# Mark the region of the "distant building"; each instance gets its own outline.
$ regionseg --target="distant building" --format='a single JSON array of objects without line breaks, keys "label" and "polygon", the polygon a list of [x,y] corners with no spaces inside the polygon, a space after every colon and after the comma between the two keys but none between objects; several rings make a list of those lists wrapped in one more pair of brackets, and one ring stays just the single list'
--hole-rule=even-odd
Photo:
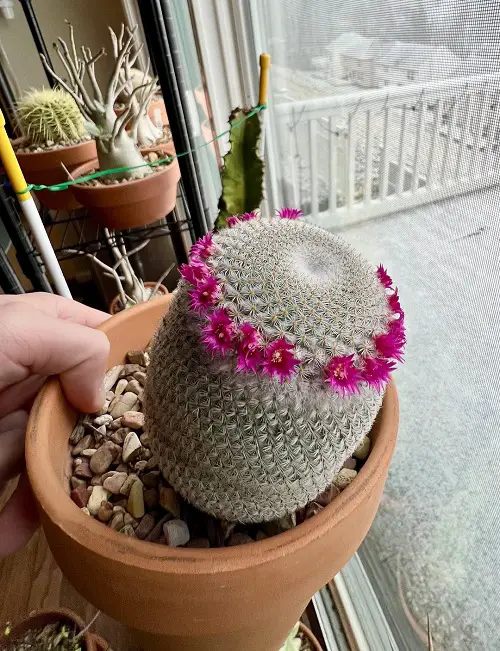
[{"label": "distant building", "polygon": [[445,79],[453,76],[461,63],[461,59],[445,46],[431,46],[402,42],[396,42],[390,46],[386,46],[377,61],[374,75],[377,87],[423,83]]},{"label": "distant building", "polygon": [[334,82],[345,80],[361,87],[368,88],[376,86],[375,72],[376,60],[380,53],[381,41],[376,38],[368,38],[353,32],[349,32],[340,35],[327,49],[331,58],[331,74]]}]

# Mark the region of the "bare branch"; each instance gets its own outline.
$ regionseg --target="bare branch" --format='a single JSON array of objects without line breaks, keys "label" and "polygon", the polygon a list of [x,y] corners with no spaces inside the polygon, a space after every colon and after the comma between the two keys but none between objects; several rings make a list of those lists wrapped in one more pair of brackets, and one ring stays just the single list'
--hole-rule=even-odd
[{"label": "bare branch", "polygon": [[146,114],[149,105],[155,94],[157,89],[156,84],[156,80],[152,80],[152,81],[137,88],[143,88],[144,90],[138,102],[138,108],[135,113],[130,128],[133,131],[142,117]]},{"label": "bare branch", "polygon": [[[146,88],[151,85],[151,81],[149,83],[136,87],[129,95],[127,107],[123,114],[116,120],[113,130],[115,137],[119,137],[125,128],[129,120],[133,117],[134,124],[140,114],[137,108],[137,104],[136,95]],[[120,120],[119,128],[115,130],[118,120]]]},{"label": "bare branch", "polygon": [[121,263],[124,259],[129,258],[143,249],[148,244],[150,240],[148,238],[139,245],[133,249],[127,252],[126,249],[124,253],[124,247],[119,247],[122,254],[118,261],[113,265],[113,269],[117,270],[117,268]]},{"label": "bare branch", "polygon": [[118,137],[119,137],[134,114],[134,108],[130,105],[124,109],[124,111],[116,119],[114,124],[111,136],[112,142]]},{"label": "bare branch", "polygon": [[123,288],[121,280],[119,276],[115,270],[107,265],[96,257],[96,254],[92,254],[83,252],[76,249],[67,249],[66,253],[82,255],[89,258],[93,262],[97,264],[100,267],[105,270],[105,274],[111,277],[115,280],[119,295],[123,305],[126,306],[126,295]]},{"label": "bare branch", "polygon": [[112,108],[114,103],[116,90],[120,76],[120,72],[125,59],[129,54],[133,45],[133,41],[137,27],[137,25],[130,33],[125,43],[119,52],[115,61],[115,65],[110,78],[107,91],[106,102],[108,109]]},{"label": "bare branch", "polygon": [[[129,61],[129,63],[130,67],[134,67],[138,57],[142,51],[145,44],[141,43],[137,48],[135,53]],[[149,67],[149,60],[148,62],[148,69]]]},{"label": "bare branch", "polygon": [[71,71],[74,78],[74,81],[83,100],[90,110],[95,110],[95,105],[88,94],[82,81],[79,75],[79,72],[81,68],[80,63],[80,59],[76,56],[75,60],[72,59],[66,43],[62,38],[57,38],[64,51],[60,55],[61,61],[64,58]]},{"label": "bare branch", "polygon": [[115,61],[118,56],[118,52],[119,50],[118,46],[118,42],[116,34],[110,25],[109,27],[108,25],[108,29],[112,43],[113,51],[113,55],[115,59]]},{"label": "bare branch", "polygon": [[47,71],[73,98],[77,103],[81,109],[86,107],[81,97],[60,77],[55,73],[49,65],[44,55],[40,53],[40,57],[44,66]]},{"label": "bare branch", "polygon": [[69,21],[65,21],[67,25],[68,23],[70,34],[70,39],[72,50],[73,55],[73,59],[75,63],[78,61],[78,56],[77,56],[75,40],[74,35],[74,30],[73,25]]},{"label": "bare branch", "polygon": [[66,71],[69,79],[69,82],[73,85],[75,92],[78,92],[78,88],[72,71],[69,66],[58,43],[54,43],[54,48]]},{"label": "bare branch", "polygon": [[160,277],[154,287],[150,294],[150,295],[147,300],[149,300],[155,296],[162,282],[168,275],[173,269],[176,265],[176,263],[172,263],[167,269]]},{"label": "bare branch", "polygon": [[86,48],[82,45],[82,51],[86,68],[93,90],[95,99],[99,102],[103,104],[103,96],[95,75],[95,63],[105,54],[105,50],[103,47],[93,58],[90,48]]}]

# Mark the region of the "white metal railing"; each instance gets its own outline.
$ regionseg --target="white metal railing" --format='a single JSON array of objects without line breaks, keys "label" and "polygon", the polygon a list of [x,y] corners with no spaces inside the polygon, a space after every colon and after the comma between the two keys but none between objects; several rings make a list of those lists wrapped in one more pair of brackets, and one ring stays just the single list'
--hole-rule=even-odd
[{"label": "white metal railing", "polygon": [[274,106],[274,122],[280,149],[285,200],[302,206],[311,217],[326,226],[336,226],[390,213],[500,183],[500,73],[490,74],[415,85],[389,87],[310,100],[279,103]]}]

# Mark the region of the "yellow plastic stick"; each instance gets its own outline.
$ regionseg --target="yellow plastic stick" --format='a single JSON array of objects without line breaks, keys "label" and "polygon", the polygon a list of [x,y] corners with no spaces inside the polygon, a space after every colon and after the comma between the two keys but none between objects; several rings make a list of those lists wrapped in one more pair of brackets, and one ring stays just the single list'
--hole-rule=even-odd
[{"label": "yellow plastic stick", "polygon": [[266,53],[262,53],[260,56],[260,70],[259,93],[259,105],[263,105],[267,103],[268,79],[269,69],[271,60],[270,55]]},{"label": "yellow plastic stick", "polygon": [[17,195],[20,205],[40,254],[52,279],[58,294],[67,298],[71,298],[71,294],[68,286],[48,236],[34,200],[27,188],[26,182],[5,129],[5,117],[0,109],[0,158],[13,188]]},{"label": "yellow plastic stick", "polygon": [[17,194],[19,202],[24,202],[29,200],[31,196],[29,191],[23,192],[27,189],[27,185],[16,157],[11,143],[5,128],[5,117],[0,109],[0,157],[13,188],[16,193],[23,193]]}]

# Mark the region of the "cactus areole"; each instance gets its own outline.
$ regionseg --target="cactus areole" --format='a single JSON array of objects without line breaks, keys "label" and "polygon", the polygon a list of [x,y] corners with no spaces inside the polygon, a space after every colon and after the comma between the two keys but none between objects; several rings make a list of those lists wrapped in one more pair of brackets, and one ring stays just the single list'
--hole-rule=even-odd
[{"label": "cactus areole", "polygon": [[383,399],[385,387],[405,344],[404,317],[397,291],[383,266],[375,269],[339,237],[298,219],[302,212],[284,208],[269,220],[250,213],[229,218],[230,228],[206,236],[192,247],[190,263],[180,268],[183,278],[155,337],[145,393],[146,424],[165,477],[186,500],[207,513],[230,521],[259,522],[280,518],[304,506],[325,490],[372,426]]}]

